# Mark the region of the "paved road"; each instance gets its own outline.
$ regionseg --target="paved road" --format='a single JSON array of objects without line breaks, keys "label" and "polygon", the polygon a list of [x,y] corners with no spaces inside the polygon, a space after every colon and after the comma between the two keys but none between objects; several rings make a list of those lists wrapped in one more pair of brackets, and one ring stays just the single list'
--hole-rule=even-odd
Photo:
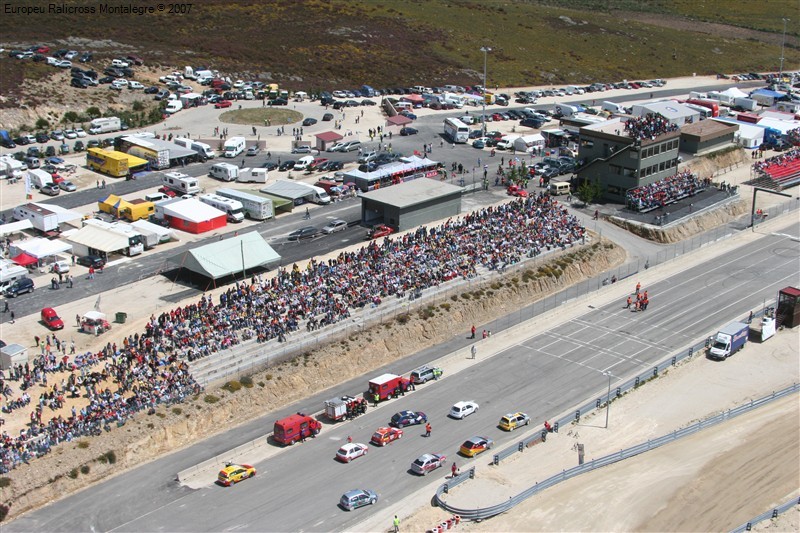
[{"label": "paved road", "polygon": [[[229,489],[213,486],[197,490],[179,487],[174,480],[175,472],[267,432],[275,419],[300,409],[317,410],[324,399],[344,392],[354,393],[363,390],[368,375],[245,425],[235,431],[202,442],[131,471],[26,516],[4,527],[5,531],[72,531],[76,530],[155,531],[208,531],[231,530],[329,531],[352,528],[371,508],[346,513],[335,507],[341,492],[361,486],[379,491],[382,506],[402,499],[427,482],[406,472],[412,459],[425,452],[442,452],[453,458],[461,441],[475,434],[489,434],[500,448],[514,439],[495,428],[499,415],[518,409],[529,413],[535,423],[558,414],[602,390],[607,382],[601,372],[610,371],[620,379],[649,366],[774,296],[779,288],[800,283],[797,267],[800,224],[795,223],[782,235],[768,236],[650,286],[651,305],[647,312],[633,314],[622,309],[621,301],[602,306],[536,337],[519,339],[517,344],[487,361],[478,362],[462,372],[422,388],[348,423],[324,431],[318,438],[287,449],[258,465],[260,476]],[[332,456],[348,434],[361,443],[396,410],[416,408],[429,414],[434,428],[432,438],[422,438],[420,429],[408,429],[405,438],[383,449],[372,448],[368,455],[347,466],[336,463]],[[460,336],[443,345],[387,367],[395,371],[405,371],[466,341]],[[445,414],[453,402],[466,399],[476,400],[482,409],[463,421],[449,420]],[[489,457],[468,460],[458,457],[458,467],[485,464]],[[443,470],[431,475],[442,479],[447,472]]]}]

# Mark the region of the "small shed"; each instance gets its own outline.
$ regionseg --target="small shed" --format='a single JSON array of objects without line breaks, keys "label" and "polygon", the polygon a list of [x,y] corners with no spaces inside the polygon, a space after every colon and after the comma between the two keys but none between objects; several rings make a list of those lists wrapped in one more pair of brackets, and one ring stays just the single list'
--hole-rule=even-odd
[{"label": "small shed", "polygon": [[326,151],[329,146],[343,139],[342,135],[333,131],[327,131],[315,135],[316,139],[316,148],[320,151]]},{"label": "small shed", "polygon": [[11,344],[0,348],[0,369],[4,371],[11,369],[13,366],[24,365],[28,362],[27,348],[19,344]]},{"label": "small shed", "polygon": [[157,207],[157,211],[161,211],[164,219],[168,221],[170,227],[190,233],[198,234],[226,226],[228,217],[226,213],[196,199],[192,198],[168,202],[162,202]]},{"label": "small shed", "polygon": [[420,178],[389,187],[372,190],[362,195],[362,210],[361,220],[364,225],[371,226],[378,224],[386,224],[402,231],[438,220],[460,215],[462,188],[438,180],[427,178]]}]

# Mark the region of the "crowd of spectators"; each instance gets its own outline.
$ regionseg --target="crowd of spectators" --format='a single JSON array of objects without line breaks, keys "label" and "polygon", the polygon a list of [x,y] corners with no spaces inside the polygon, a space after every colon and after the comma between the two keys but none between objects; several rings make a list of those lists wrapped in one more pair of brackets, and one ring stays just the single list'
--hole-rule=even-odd
[{"label": "crowd of spectators", "polygon": [[800,127],[792,129],[786,132],[786,135],[788,142],[795,146],[800,146]]},{"label": "crowd of spectators", "polygon": [[760,174],[765,175],[770,167],[777,166],[785,166],[800,159],[800,148],[796,148],[791,150],[778,154],[769,158],[764,159],[753,164],[753,170]]},{"label": "crowd of spectators", "polygon": [[710,179],[700,179],[696,174],[686,170],[648,185],[631,189],[626,192],[626,205],[635,211],[644,212],[663,207],[668,204],[683,198],[699,193],[710,185]]},{"label": "crowd of spectators", "polygon": [[[423,227],[399,237],[370,242],[356,251],[344,252],[326,261],[310,260],[306,267],[281,268],[271,279],[258,276],[239,283],[220,294],[217,304],[211,296],[203,295],[198,302],[150,317],[143,333],[124,338],[121,347],[110,343],[98,352],[71,357],[48,352],[37,357],[32,367],[16,367],[10,377],[29,389],[37,384],[47,390],[31,416],[31,425],[15,437],[4,432],[0,436],[0,472],[4,472],[29,459],[48,452],[53,445],[120,424],[137,411],[154,409],[157,404],[181,401],[187,395],[200,391],[186,363],[253,338],[259,342],[280,341],[305,323],[316,328],[334,324],[348,318],[352,310],[380,304],[384,298],[419,292],[456,278],[476,277],[478,268],[499,270],[547,250],[563,249],[583,239],[585,230],[576,218],[550,196],[542,193],[494,207],[488,207],[430,229]],[[87,405],[67,418],[59,415],[43,422],[43,411],[57,406],[67,392],[76,398],[81,390],[89,401]],[[58,371],[70,373],[62,383],[47,387],[47,374]],[[114,381],[116,390],[112,392],[109,381]]]},{"label": "crowd of spectators", "polygon": [[625,132],[634,139],[641,140],[649,139],[653,140],[663,134],[670,132],[676,131],[680,128],[675,124],[670,123],[663,115],[656,113],[649,113],[640,117],[635,117],[628,119],[625,123]]}]

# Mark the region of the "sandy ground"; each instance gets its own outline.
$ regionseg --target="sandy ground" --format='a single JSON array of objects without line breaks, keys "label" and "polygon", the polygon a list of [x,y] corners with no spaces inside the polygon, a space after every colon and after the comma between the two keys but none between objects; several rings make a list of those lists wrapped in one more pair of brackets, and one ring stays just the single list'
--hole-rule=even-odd
[{"label": "sandy ground", "polygon": [[[770,508],[800,494],[800,405],[797,393],[759,409],[653,451],[569,480],[524,502],[510,512],[479,523],[462,523],[458,529],[478,532],[513,531],[728,531]],[[733,358],[721,363],[699,356],[611,404],[608,430],[605,426],[605,410],[551,435],[546,442],[509,458],[496,467],[483,460],[476,461],[476,479],[460,485],[446,496],[449,503],[462,508],[494,505],[540,481],[577,464],[576,443],[585,445],[586,462],[673,431],[789,385],[800,380],[797,331],[784,331],[763,344],[752,343]],[[426,531],[451,516],[440,509],[430,507],[431,491],[420,495],[416,510],[409,514],[407,501],[392,506],[355,529],[361,531],[374,531],[391,522],[393,514],[400,514],[404,531]],[[798,513],[789,510],[776,530],[797,531]]]}]

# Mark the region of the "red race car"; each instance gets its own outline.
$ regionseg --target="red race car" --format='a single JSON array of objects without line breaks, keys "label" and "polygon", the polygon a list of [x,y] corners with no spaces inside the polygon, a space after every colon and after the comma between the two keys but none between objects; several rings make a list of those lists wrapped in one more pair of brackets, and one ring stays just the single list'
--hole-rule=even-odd
[{"label": "red race car", "polygon": [[401,429],[390,427],[381,427],[376,430],[371,439],[371,442],[379,446],[383,446],[403,437],[403,430]]},{"label": "red race car", "polygon": [[231,101],[227,100],[220,100],[214,104],[215,108],[224,108],[231,107],[232,103]]},{"label": "red race car", "polygon": [[507,194],[512,196],[521,197],[528,197],[528,192],[524,189],[516,185],[510,185],[507,190]]},{"label": "red race car", "polygon": [[380,224],[367,231],[367,239],[376,239],[381,237],[385,237],[394,233],[396,231],[392,228],[383,224]]}]

